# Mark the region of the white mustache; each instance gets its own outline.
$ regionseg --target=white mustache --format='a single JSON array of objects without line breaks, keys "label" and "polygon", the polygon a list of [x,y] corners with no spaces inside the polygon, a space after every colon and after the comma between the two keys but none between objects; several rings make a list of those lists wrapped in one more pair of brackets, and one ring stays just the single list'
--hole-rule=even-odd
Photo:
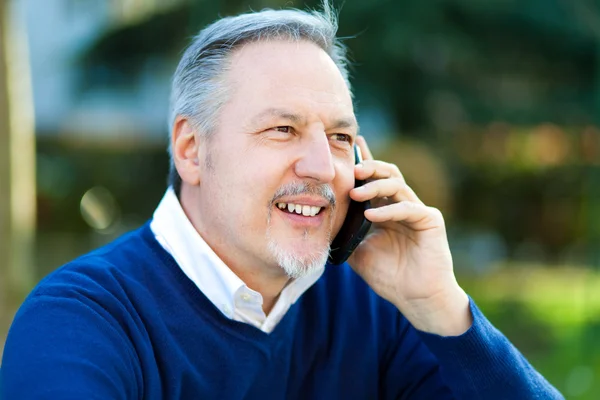
[{"label": "white mustache", "polygon": [[282,186],[277,190],[272,199],[271,204],[275,203],[277,199],[286,196],[295,196],[305,194],[319,196],[329,202],[332,207],[335,207],[336,203],[336,198],[332,188],[329,184],[316,185],[303,182],[293,182]]}]

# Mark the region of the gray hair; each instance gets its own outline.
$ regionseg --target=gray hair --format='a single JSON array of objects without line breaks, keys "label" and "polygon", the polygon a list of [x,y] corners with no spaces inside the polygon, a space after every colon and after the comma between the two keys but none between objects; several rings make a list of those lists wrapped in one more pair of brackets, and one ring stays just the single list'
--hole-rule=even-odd
[{"label": "gray hair", "polygon": [[[195,129],[207,138],[215,131],[220,108],[228,101],[228,90],[224,77],[231,54],[239,47],[250,42],[273,40],[308,41],[315,43],[329,55],[336,64],[351,93],[345,45],[336,36],[338,26],[336,13],[328,0],[322,0],[322,11],[303,11],[295,9],[281,10],[268,9],[220,19],[201,30],[183,54],[173,78],[170,102],[169,128],[170,132],[178,115],[186,117]],[[174,187],[176,193],[179,194],[182,182],[174,164],[172,148],[169,144],[170,170],[168,183]]]}]

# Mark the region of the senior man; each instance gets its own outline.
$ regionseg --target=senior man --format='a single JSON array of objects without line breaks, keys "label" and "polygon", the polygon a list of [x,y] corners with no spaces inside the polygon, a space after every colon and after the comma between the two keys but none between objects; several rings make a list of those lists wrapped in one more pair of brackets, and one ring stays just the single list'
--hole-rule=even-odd
[{"label": "senior man", "polygon": [[[269,10],[221,19],[201,31],[184,54],[174,76],[171,103],[171,184],[150,222],[109,245],[73,261],[45,278],[26,300],[14,320],[6,344],[2,369],[4,399],[558,399],[562,397],[485,318],[455,280],[442,214],[421,202],[394,165],[373,159],[365,141],[358,134],[343,47],[336,38],[336,17],[326,2],[323,11]],[[364,215],[374,224],[371,232],[343,266],[326,265],[331,243],[344,221],[351,200],[373,202]],[[355,167],[353,148],[359,146],[366,159]],[[354,189],[355,179],[368,182]]]}]

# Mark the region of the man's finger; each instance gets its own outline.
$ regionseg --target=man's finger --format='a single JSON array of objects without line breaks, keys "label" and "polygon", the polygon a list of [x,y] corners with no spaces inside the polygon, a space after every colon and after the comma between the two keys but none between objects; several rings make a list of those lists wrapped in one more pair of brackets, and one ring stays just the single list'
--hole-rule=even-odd
[{"label": "man's finger", "polygon": [[372,154],[368,146],[364,137],[359,135],[358,137],[357,135],[356,143],[360,149],[363,157],[363,160],[372,160],[374,159]]},{"label": "man's finger", "polygon": [[373,222],[379,223],[391,221],[400,222],[414,230],[427,230],[444,226],[444,221],[441,212],[437,209],[432,207],[428,207],[422,204],[408,201],[402,201],[402,202],[371,209],[365,211],[365,217]]},{"label": "man's finger", "polygon": [[355,188],[350,191],[351,198],[357,201],[364,201],[371,200],[375,198],[382,198],[386,197],[396,202],[405,201],[409,201],[421,204],[423,203],[409,186],[400,178],[391,178],[387,179],[382,179],[369,182],[362,186]]},{"label": "man's finger", "polygon": [[397,165],[378,160],[366,160],[355,167],[355,175],[356,179],[363,180],[375,179],[398,178],[405,180]]}]

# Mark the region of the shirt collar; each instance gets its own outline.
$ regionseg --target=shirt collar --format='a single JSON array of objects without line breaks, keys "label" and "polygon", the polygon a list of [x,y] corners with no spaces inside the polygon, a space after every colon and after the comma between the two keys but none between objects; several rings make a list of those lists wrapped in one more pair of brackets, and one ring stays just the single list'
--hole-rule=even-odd
[{"label": "shirt collar", "polygon": [[[234,313],[236,305],[236,294],[242,291],[247,291],[259,294],[248,287],[215,253],[196,230],[186,215],[172,187],[169,187],[154,214],[150,226],[158,242],[169,252],[186,275],[222,313],[231,318]],[[301,295],[317,281],[324,271],[324,267],[314,273],[291,281],[285,287],[269,316],[275,323],[281,319],[291,304],[295,303]]]},{"label": "shirt collar", "polygon": [[234,294],[242,287],[246,286],[242,280],[230,270],[203,239],[187,217],[173,189],[169,187],[155,212],[150,226],[158,240],[173,257],[183,271],[221,312],[230,317],[234,307]]}]

